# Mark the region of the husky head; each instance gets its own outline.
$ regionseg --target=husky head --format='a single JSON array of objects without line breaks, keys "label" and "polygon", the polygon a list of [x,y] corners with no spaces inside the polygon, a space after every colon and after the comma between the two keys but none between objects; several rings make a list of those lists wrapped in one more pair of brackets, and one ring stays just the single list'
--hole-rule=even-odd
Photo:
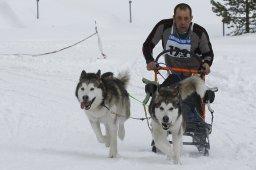
[{"label": "husky head", "polygon": [[156,91],[156,92],[150,104],[151,106],[150,113],[155,121],[156,121],[163,126],[161,127],[165,130],[168,130],[174,123],[179,117],[181,113],[180,110],[180,106],[179,93],[178,86],[173,86],[175,87],[162,87]]},{"label": "husky head", "polygon": [[182,113],[181,112],[181,105],[183,100],[184,100],[193,93],[196,92],[202,99],[205,93],[206,89],[206,87],[204,82],[201,78],[195,77],[191,77],[185,79],[178,83],[176,83],[166,87],[160,87],[154,94],[152,98],[151,102],[149,106],[149,111],[154,120],[161,124],[164,130],[166,130],[173,126],[176,121],[178,120]]},{"label": "husky head", "polygon": [[99,69],[97,73],[87,73],[83,70],[81,73],[80,78],[80,80],[76,88],[76,96],[78,100],[80,103],[81,109],[89,110],[90,109],[92,110],[99,106],[103,101],[103,87],[101,77],[101,72]]}]

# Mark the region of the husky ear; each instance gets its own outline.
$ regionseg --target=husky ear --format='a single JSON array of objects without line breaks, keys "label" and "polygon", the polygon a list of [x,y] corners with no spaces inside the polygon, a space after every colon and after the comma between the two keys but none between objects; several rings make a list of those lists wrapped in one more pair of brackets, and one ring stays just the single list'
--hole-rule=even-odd
[{"label": "husky ear", "polygon": [[173,96],[179,96],[180,90],[180,85],[178,84],[176,85],[172,88],[172,92]]},{"label": "husky ear", "polygon": [[80,77],[80,81],[86,77],[86,73],[84,69],[81,73]]},{"label": "husky ear", "polygon": [[96,74],[98,78],[99,80],[101,76],[101,70],[98,70],[98,72]]}]

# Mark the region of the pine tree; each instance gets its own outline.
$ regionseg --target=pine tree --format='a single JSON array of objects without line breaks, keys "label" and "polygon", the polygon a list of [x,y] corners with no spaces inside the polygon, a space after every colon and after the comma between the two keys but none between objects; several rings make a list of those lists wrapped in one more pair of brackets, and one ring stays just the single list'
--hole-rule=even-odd
[{"label": "pine tree", "polygon": [[246,33],[251,33],[256,32],[256,0],[223,0],[221,1],[225,4],[221,4],[219,1],[211,0],[211,4],[213,5],[212,10],[217,16],[221,16],[223,19],[221,21],[229,26],[227,27],[232,29],[231,35],[240,35]]}]

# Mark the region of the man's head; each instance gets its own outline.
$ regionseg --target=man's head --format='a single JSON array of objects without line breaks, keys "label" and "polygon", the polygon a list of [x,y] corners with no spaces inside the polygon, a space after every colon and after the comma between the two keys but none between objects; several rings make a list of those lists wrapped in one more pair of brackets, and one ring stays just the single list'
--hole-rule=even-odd
[{"label": "man's head", "polygon": [[191,22],[193,18],[192,14],[192,10],[190,6],[189,5],[184,3],[181,3],[177,5],[174,9],[174,13],[173,18],[179,33],[186,33],[188,30]]}]

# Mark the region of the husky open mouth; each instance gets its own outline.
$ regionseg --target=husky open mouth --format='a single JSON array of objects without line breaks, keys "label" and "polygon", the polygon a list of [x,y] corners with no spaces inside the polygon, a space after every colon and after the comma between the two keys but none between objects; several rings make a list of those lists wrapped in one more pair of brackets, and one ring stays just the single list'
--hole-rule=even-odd
[{"label": "husky open mouth", "polygon": [[82,101],[81,104],[81,109],[89,110],[91,107],[91,106],[94,101],[96,97],[95,97],[90,101]]},{"label": "husky open mouth", "polygon": [[162,121],[162,127],[164,130],[168,130],[170,128],[171,124],[172,123],[163,123]]}]

